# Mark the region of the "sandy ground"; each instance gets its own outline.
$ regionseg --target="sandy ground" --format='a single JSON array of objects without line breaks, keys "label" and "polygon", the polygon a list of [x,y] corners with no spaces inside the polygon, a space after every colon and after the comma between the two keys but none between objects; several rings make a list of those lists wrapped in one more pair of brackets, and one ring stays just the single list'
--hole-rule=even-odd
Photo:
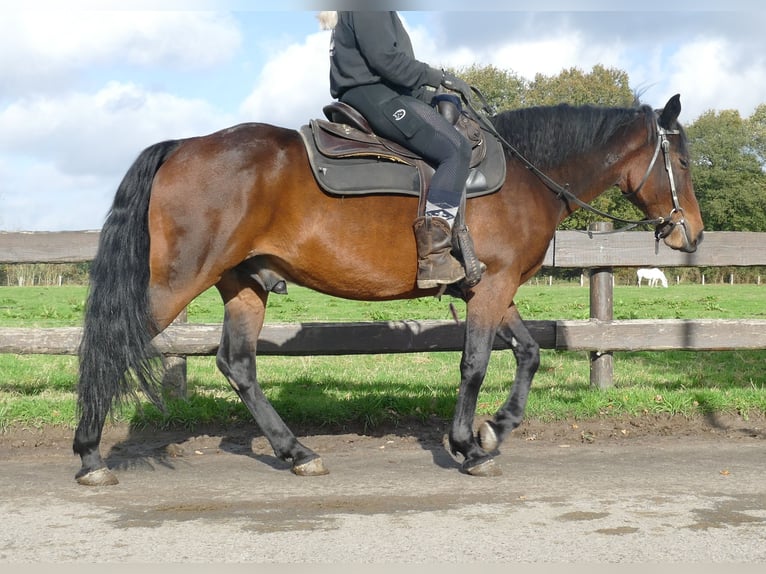
[{"label": "sandy ground", "polygon": [[136,433],[125,427],[108,429],[102,448],[121,482],[117,486],[92,488],[77,485],[73,478],[80,461],[71,454],[71,431],[12,429],[0,436],[0,563],[162,562],[199,563],[217,562],[430,564],[523,562],[546,563],[593,563],[766,562],[766,420],[714,417],[689,420],[671,416],[591,421],[523,424],[503,446],[496,460],[504,470],[501,477],[477,478],[464,475],[442,446],[444,423],[403,425],[373,431],[300,429],[301,440],[321,454],[331,474],[312,478],[293,477],[285,464],[275,459],[263,438],[249,429],[206,429],[194,432]]}]

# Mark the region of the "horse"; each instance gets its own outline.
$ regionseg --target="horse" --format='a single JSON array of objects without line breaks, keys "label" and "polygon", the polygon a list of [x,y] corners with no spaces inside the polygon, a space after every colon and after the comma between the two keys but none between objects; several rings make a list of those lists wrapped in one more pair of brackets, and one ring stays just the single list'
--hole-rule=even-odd
[{"label": "horse", "polygon": [[643,279],[647,280],[649,287],[655,287],[659,281],[666,289],[668,285],[667,279],[664,273],[658,268],[642,268],[637,270],[637,283],[640,288]]},{"label": "horse", "polygon": [[[91,270],[79,355],[77,402],[79,420],[72,446],[82,465],[74,478],[83,486],[118,483],[99,453],[103,427],[108,413],[120,400],[142,391],[153,400],[161,401],[161,361],[150,344],[198,294],[215,285],[223,301],[224,319],[215,363],[250,412],[278,458],[287,462],[296,475],[310,476],[328,473],[320,455],[301,443],[261,391],[256,372],[257,345],[269,294],[287,281],[336,297],[373,301],[418,298],[440,294],[437,289],[416,288],[417,254],[412,228],[418,205],[417,197],[370,195],[336,198],[320,189],[307,161],[307,152],[297,131],[264,123],[243,123],[208,135],[155,143],[139,154],[119,185],[104,224]],[[526,327],[513,300],[519,287],[539,270],[558,223],[614,185],[654,222],[656,234],[669,248],[693,253],[702,239],[703,223],[692,184],[685,132],[679,123],[680,97],[676,94],[661,110],[639,103],[629,107],[572,106],[563,104],[501,112],[486,119],[506,145],[506,177],[499,191],[469,200],[464,211],[477,256],[486,268],[478,285],[454,291],[466,304],[459,388],[446,444],[466,475],[491,476],[502,472],[493,459],[501,443],[522,421],[532,380],[540,362],[539,346]],[[517,367],[507,400],[490,420],[473,429],[477,399],[496,337],[512,350]]]}]

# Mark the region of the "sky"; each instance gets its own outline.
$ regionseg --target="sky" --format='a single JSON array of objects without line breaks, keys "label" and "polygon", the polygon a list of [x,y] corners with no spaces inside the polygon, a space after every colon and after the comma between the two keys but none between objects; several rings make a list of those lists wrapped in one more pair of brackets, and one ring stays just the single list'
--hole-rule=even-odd
[{"label": "sky", "polygon": [[[329,100],[329,32],[320,30],[316,17],[318,9],[363,8],[365,2],[204,0],[58,1],[24,0],[23,8],[0,8],[0,231],[50,231],[100,229],[123,175],[142,149],[158,141],[206,134],[248,120],[296,128],[321,115],[321,109]],[[538,73],[553,75],[575,66],[588,73],[597,64],[627,71],[632,88],[642,91],[642,101],[660,108],[673,94],[681,93],[681,123],[689,124],[706,111],[735,109],[745,118],[766,100],[766,13],[760,0],[707,1],[703,0],[643,1],[639,12],[615,8],[615,0],[470,0],[388,2],[366,2],[378,9],[398,9],[412,39],[416,58],[437,67],[495,66],[531,79]]]}]

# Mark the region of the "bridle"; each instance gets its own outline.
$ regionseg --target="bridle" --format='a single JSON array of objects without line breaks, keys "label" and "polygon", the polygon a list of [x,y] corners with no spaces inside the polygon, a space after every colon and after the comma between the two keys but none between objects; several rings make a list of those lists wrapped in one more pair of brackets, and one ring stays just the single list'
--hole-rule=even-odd
[{"label": "bridle", "polygon": [[[552,179],[533,164],[499,134],[485,114],[492,115],[492,110],[481,92],[471,85],[471,90],[475,93],[482,103],[485,113],[478,113],[471,104],[469,94],[463,94],[463,102],[483,128],[495,136],[505,148],[533,173],[566,204],[573,203],[587,211],[626,225],[615,231],[623,231],[642,225],[650,225],[655,227],[655,239],[657,243],[669,235],[678,223],[686,229],[683,207],[681,208],[677,193],[670,155],[670,143],[667,136],[681,134],[680,130],[669,130],[660,126],[656,114],[654,120],[657,142],[652,159],[639,185],[632,191],[623,194],[628,200],[638,194],[652,172],[661,149],[664,157],[665,168],[669,181],[673,206],[667,217],[638,220],[631,220],[618,217],[598,209],[581,200],[569,190],[569,184],[562,185]],[[680,220],[674,221],[673,216],[680,213]]]},{"label": "bridle", "polygon": [[[640,192],[641,189],[648,179],[653,169],[661,148],[663,153],[665,168],[669,180],[671,196],[673,206],[667,218],[660,217],[656,219],[655,238],[658,241],[668,236],[672,231],[675,225],[680,225],[686,228],[686,222],[684,216],[684,211],[680,204],[677,193],[670,155],[670,143],[667,137],[669,135],[679,135],[681,130],[669,130],[660,126],[655,117],[655,124],[657,136],[657,142],[654,153],[646,172],[639,184],[633,191],[623,194],[623,197],[630,199]],[[680,219],[676,221],[673,220],[673,216],[680,213]]]}]

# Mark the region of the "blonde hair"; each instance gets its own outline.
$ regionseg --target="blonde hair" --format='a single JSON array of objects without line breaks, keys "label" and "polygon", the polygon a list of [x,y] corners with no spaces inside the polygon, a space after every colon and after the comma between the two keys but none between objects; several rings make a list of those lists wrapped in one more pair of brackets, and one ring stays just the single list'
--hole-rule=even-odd
[{"label": "blonde hair", "polygon": [[337,11],[322,11],[317,14],[317,18],[320,24],[321,29],[326,30],[330,30],[334,29],[337,24],[338,20],[338,15]]}]

